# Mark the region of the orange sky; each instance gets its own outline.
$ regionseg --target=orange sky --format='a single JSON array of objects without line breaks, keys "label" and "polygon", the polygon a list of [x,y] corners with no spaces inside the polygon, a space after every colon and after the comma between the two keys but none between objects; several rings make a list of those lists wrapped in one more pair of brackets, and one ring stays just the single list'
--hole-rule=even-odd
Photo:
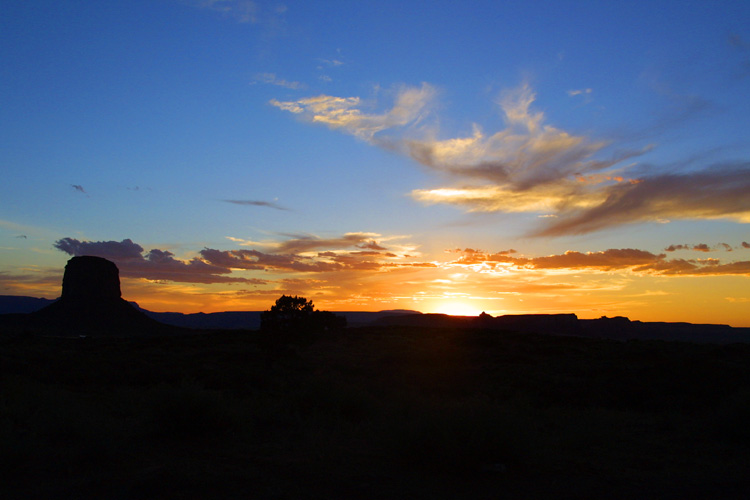
[{"label": "orange sky", "polygon": [[[431,260],[403,238],[383,238],[378,235],[349,233],[336,238],[288,239],[275,245],[285,253],[204,250],[200,260],[122,258],[135,242],[76,243],[89,252],[111,257],[118,255],[123,296],[153,311],[214,312],[229,310],[266,310],[282,294],[301,295],[313,300],[319,309],[339,311],[402,309],[472,315],[485,311],[491,315],[533,313],[575,313],[581,318],[621,315],[644,321],[682,321],[750,326],[750,291],[749,283],[750,261],[726,259],[750,254],[750,245],[672,245],[658,253],[634,249],[612,249],[594,252],[571,252],[533,257],[512,249],[490,253],[468,248],[444,251]],[[27,267],[25,276],[4,281],[3,293],[51,297],[59,296],[62,269]]]}]

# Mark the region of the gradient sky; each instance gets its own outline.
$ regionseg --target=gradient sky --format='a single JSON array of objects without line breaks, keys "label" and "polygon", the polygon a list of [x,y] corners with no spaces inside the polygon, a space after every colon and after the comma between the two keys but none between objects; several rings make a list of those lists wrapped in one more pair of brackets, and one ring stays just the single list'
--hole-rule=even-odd
[{"label": "gradient sky", "polygon": [[58,297],[63,267],[71,255],[100,255],[118,263],[124,297],[154,311],[265,310],[282,294],[304,295],[326,310],[375,310],[403,308],[458,314],[576,313],[581,318],[622,315],[646,321],[680,321],[750,325],[750,1],[659,1],[629,2],[559,1],[501,2],[162,0],[115,2],[30,0],[6,2],[0,21],[0,294]]}]

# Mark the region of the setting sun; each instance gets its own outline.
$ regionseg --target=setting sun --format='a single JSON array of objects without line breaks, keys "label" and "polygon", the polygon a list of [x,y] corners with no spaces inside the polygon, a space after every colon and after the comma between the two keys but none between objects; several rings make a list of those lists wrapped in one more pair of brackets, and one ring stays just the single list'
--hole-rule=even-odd
[{"label": "setting sun", "polygon": [[478,316],[483,310],[476,305],[464,300],[447,300],[436,303],[429,312],[445,314],[455,316]]}]

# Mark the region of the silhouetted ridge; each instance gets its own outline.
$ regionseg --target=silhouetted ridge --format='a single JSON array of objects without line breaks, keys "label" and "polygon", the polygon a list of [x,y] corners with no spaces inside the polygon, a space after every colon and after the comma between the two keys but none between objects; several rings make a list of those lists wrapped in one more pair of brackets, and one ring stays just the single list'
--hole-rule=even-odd
[{"label": "silhouetted ridge", "polygon": [[91,256],[78,256],[70,259],[65,268],[62,286],[62,296],[58,301],[36,312],[31,314],[33,325],[56,334],[67,335],[95,334],[100,335],[135,335],[151,333],[164,327],[135,308],[121,297],[119,270],[114,263],[103,258]]}]

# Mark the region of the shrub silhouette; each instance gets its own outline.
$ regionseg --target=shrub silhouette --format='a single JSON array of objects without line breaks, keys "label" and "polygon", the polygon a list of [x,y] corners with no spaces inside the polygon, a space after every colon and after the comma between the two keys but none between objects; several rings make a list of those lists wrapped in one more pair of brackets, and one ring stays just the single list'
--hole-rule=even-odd
[{"label": "shrub silhouette", "polygon": [[282,295],[270,309],[261,313],[261,331],[267,333],[288,334],[321,333],[327,331],[341,330],[346,327],[346,318],[337,316],[332,312],[315,310],[312,300],[308,300],[303,297]]}]

